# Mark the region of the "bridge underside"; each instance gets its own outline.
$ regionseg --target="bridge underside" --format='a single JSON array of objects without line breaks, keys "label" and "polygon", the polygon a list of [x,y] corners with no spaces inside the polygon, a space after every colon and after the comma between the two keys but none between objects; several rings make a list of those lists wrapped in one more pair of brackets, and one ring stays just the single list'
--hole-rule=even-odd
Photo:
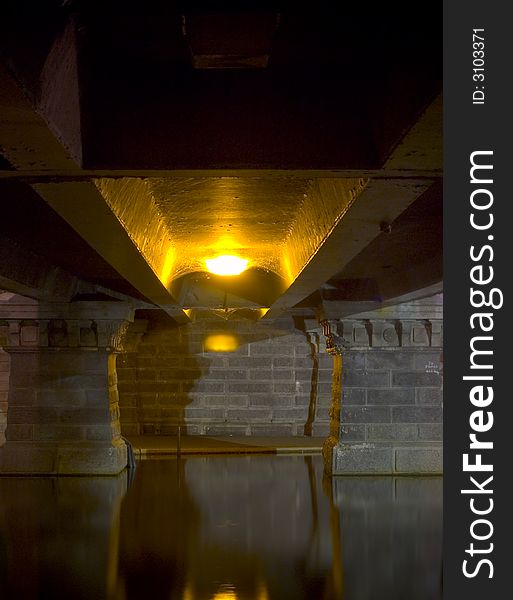
[{"label": "bridge underside", "polygon": [[[173,434],[184,425],[190,433],[318,435],[331,440],[328,470],[350,468],[344,441],[386,446],[385,470],[416,470],[432,448],[439,453],[442,259],[441,29],[437,13],[414,21],[400,10],[369,14],[362,9],[288,10],[270,3],[251,12],[189,9],[162,2],[143,12],[138,4],[113,2],[99,12],[96,3],[42,3],[36,8],[7,10],[0,26],[0,289],[0,342],[6,353],[1,405],[7,440],[0,456],[0,469],[7,472],[114,473],[126,466],[126,450],[120,434]],[[347,362],[345,411],[331,390],[332,364],[324,339],[327,323],[340,339]],[[227,277],[210,273],[206,261],[221,255],[234,255],[247,261],[247,271]],[[415,452],[395,451],[397,441]]]}]

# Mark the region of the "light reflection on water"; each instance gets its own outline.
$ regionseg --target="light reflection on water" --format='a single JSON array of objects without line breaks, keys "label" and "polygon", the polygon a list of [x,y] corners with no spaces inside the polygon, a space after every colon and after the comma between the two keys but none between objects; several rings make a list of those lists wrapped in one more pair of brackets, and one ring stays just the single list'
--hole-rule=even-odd
[{"label": "light reflection on water", "polygon": [[127,472],[115,478],[0,478],[0,598],[52,598],[214,600],[327,600],[339,598],[346,600],[428,600],[441,598],[442,514],[442,478],[340,477],[323,481],[320,456],[252,456],[214,456],[139,462],[132,486],[127,490]]}]

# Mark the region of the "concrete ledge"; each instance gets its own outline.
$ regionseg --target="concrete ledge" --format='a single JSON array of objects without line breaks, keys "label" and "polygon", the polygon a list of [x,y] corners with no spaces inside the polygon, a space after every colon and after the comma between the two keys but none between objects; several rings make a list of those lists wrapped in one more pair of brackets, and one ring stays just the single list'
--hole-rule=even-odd
[{"label": "concrete ledge", "polygon": [[395,448],[395,465],[396,473],[405,473],[403,474],[418,473],[441,474],[443,471],[443,449],[441,446],[422,448],[417,447],[409,448]]},{"label": "concrete ledge", "polygon": [[333,475],[344,474],[389,474],[394,472],[394,456],[392,447],[381,447],[374,444],[342,444],[334,447],[332,459],[333,461]]},{"label": "concrete ledge", "polygon": [[[188,436],[180,437],[180,454],[187,455],[199,454],[203,455],[216,454],[257,454],[261,453],[274,454],[320,454],[324,438],[300,436],[293,437],[287,436]],[[129,440],[133,447],[136,458],[153,457],[160,455],[178,455],[178,438],[174,436],[130,436]]]},{"label": "concrete ledge", "polygon": [[0,450],[0,476],[5,475],[118,475],[127,465],[127,449],[124,441],[120,440],[111,444],[99,443],[81,443],[56,445],[52,443],[32,442],[20,442],[8,441]]},{"label": "concrete ledge", "polygon": [[400,444],[380,443],[339,444],[333,448],[332,462],[333,468],[332,475],[368,475],[379,474],[388,475],[395,474],[408,475],[431,474],[443,474],[443,450],[440,443],[426,442],[413,442]]}]

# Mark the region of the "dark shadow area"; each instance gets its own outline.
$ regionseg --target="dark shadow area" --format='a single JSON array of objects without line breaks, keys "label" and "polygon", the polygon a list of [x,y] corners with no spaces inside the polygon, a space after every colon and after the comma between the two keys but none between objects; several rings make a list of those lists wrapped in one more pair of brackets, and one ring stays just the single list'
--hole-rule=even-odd
[{"label": "dark shadow area", "polygon": [[116,598],[116,579],[119,537],[119,508],[127,487],[127,471],[115,477],[64,477],[58,478],[0,477],[0,596],[5,599],[16,598],[30,599],[51,598],[56,600],[74,598],[86,600]]},{"label": "dark shadow area", "polygon": [[196,272],[184,275],[173,281],[171,292],[181,305],[185,307],[248,308],[248,303],[258,307],[269,307],[286,289],[287,285],[283,279],[275,273],[258,268],[251,268],[237,276],[223,276],[215,275],[204,272]]},{"label": "dark shadow area", "polygon": [[191,391],[208,368],[210,360],[195,355],[202,351],[202,338],[190,339],[189,327],[170,327],[166,315],[160,318],[161,311],[155,311],[155,318],[150,323],[147,331],[138,347],[137,353],[119,355],[117,363],[118,385],[121,423],[123,435],[182,435],[197,433],[193,424],[188,425],[186,419],[186,407],[194,401],[190,396]]},{"label": "dark shadow area", "polygon": [[16,181],[0,181],[0,201],[2,205],[2,219],[0,219],[0,236],[42,258],[50,264],[57,266],[80,278],[137,298],[143,298],[139,292],[125,280],[93,249],[27,184]]}]

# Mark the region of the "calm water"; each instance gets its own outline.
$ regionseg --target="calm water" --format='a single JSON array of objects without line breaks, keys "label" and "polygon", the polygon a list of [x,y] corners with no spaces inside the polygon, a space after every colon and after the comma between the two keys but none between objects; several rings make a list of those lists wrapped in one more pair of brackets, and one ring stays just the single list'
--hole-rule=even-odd
[{"label": "calm water", "polygon": [[116,478],[0,478],[0,599],[48,598],[206,600],[330,600],[423,600],[441,598],[442,526],[442,479],[436,478],[349,477],[323,481],[320,456],[221,456],[146,461],[139,463],[131,483],[126,472]]}]

